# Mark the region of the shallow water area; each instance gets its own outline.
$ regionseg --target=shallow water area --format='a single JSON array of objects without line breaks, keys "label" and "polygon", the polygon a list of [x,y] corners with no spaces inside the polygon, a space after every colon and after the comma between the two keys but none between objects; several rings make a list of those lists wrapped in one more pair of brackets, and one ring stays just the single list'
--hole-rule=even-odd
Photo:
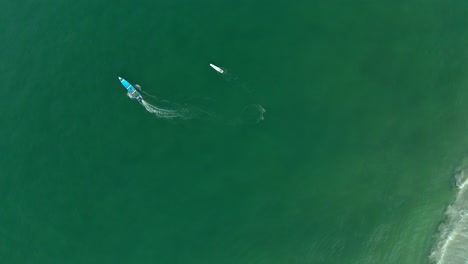
[{"label": "shallow water area", "polygon": [[439,236],[438,241],[431,254],[431,259],[436,263],[441,264],[445,263],[462,264],[468,262],[468,255],[467,251],[468,243],[468,178],[465,174],[466,169],[466,165],[462,164],[456,171],[454,178],[457,190],[457,194],[454,202],[448,206],[445,212],[446,220],[439,226]]}]

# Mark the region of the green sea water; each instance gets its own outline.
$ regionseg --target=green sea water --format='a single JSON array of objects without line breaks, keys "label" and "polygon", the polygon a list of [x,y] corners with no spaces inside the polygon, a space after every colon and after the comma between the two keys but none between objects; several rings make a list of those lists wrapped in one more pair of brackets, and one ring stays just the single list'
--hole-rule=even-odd
[{"label": "green sea water", "polygon": [[[442,257],[429,258],[441,236],[439,225],[446,220],[445,209],[458,198],[452,174],[468,152],[468,1],[464,0],[330,1],[189,1],[185,0],[143,1],[89,1],[25,0],[21,1],[0,1],[0,76],[2,80],[0,126],[0,263],[205,263],[286,263],[290,264],[335,263],[465,263],[467,256],[448,262],[454,251],[449,244]],[[179,114],[179,118],[162,118],[126,96],[117,76],[137,84],[158,98],[145,97],[150,104]],[[209,62],[224,68],[228,72],[222,76],[209,67]]]}]

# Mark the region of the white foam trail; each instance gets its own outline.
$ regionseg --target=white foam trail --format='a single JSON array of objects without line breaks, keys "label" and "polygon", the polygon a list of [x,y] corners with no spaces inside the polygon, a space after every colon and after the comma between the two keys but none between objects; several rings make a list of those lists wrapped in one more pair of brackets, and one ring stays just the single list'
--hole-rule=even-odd
[{"label": "white foam trail", "polygon": [[157,98],[157,97],[146,92],[142,90],[141,91],[142,93],[152,98],[158,99]]},{"label": "white foam trail", "polygon": [[159,104],[165,106],[156,106],[151,104],[144,100],[142,100],[141,103],[145,108],[149,112],[153,114],[159,118],[170,119],[182,119],[186,120],[191,119],[196,119],[211,120],[215,118],[214,115],[198,108],[187,105],[181,105],[173,103],[166,101],[160,101]]},{"label": "white foam trail", "polygon": [[432,252],[430,257],[433,262],[439,264],[464,264],[468,263],[468,178],[465,174],[466,167],[462,166],[455,175],[456,185],[459,190],[454,203],[447,207],[445,214],[447,218],[445,222],[439,227],[440,236],[438,241]]},{"label": "white foam trail", "polygon": [[169,119],[178,118],[187,119],[191,118],[189,114],[183,109],[173,110],[160,108],[150,104],[144,100],[142,100],[141,103],[144,106],[147,111],[151,113],[160,118],[164,118]]},{"label": "white foam trail", "polygon": [[462,172],[458,174],[455,176],[456,182],[456,186],[460,189],[464,189],[466,185],[467,187],[468,181],[468,177],[466,176],[465,175],[464,171],[460,171]]},{"label": "white foam trail", "polygon": [[253,104],[245,107],[242,114],[243,120],[243,122],[250,123],[258,123],[264,120],[264,114],[266,111],[261,104]]},{"label": "white foam trail", "polygon": [[264,114],[266,111],[261,105],[257,104],[256,107],[258,111],[259,115],[258,117],[258,121],[257,122],[263,121],[264,119]]},{"label": "white foam trail", "polygon": [[155,96],[150,94],[145,91],[143,91],[141,86],[139,84],[135,84],[134,87],[138,89],[139,91],[148,96],[154,98],[158,98]]},{"label": "white foam trail", "polygon": [[131,99],[134,99],[132,95],[131,94],[127,92],[127,96]]},{"label": "white foam trail", "polygon": [[[261,104],[246,104],[245,102],[247,97],[252,97],[253,90],[250,90],[245,83],[240,80],[237,75],[234,75],[230,70],[222,68],[210,63],[209,65],[220,74],[221,78],[225,80],[231,87],[230,92],[234,92],[239,94],[243,93],[241,100],[244,100],[244,107],[240,113],[241,114],[232,121],[235,124],[246,124],[258,123],[264,120],[264,114],[266,111]],[[246,101],[252,101],[251,99]]]}]

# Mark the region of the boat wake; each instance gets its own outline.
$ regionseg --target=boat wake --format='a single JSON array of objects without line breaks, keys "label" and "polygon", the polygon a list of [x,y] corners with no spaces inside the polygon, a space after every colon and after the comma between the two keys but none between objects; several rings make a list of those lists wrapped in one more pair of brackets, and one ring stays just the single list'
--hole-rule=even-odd
[{"label": "boat wake", "polygon": [[264,113],[267,111],[259,104],[253,104],[245,107],[242,113],[242,120],[246,123],[258,123],[264,120]]},{"label": "boat wake", "polygon": [[[174,103],[164,100],[159,101],[156,96],[150,94],[142,90],[141,86],[137,84],[133,85],[141,92],[158,101],[152,104],[145,100],[141,100],[140,103],[148,112],[154,114],[156,117],[166,119],[180,119],[184,120],[193,119],[212,119],[213,115],[207,112],[192,106],[186,104],[182,105]],[[127,92],[127,96],[131,99],[135,99],[131,94]]]},{"label": "boat wake", "polygon": [[468,263],[468,179],[468,159],[466,159],[459,168],[456,169],[454,177],[456,186],[458,191],[455,201],[450,205],[447,208],[445,212],[446,219],[444,223],[439,226],[439,238],[430,256],[433,263],[442,264],[464,264]]},{"label": "boat wake", "polygon": [[[188,104],[180,104],[174,103],[164,100],[160,100],[155,96],[143,91],[140,85],[136,84],[134,86],[136,89],[152,98],[151,103],[141,99],[141,95],[134,89],[131,93],[137,93],[139,97],[141,105],[145,108],[147,112],[154,114],[157,118],[187,120],[191,119],[214,120],[232,125],[255,124],[264,120],[264,114],[266,111],[263,106],[257,103],[252,103],[252,96],[251,92],[244,83],[240,81],[238,77],[230,73],[230,71],[212,64],[209,65],[234,89],[230,89],[222,94],[223,98],[222,103],[216,110],[216,101],[211,101],[211,106],[215,107],[209,112]],[[129,86],[133,88],[126,80],[119,78],[125,87]],[[223,99],[227,97],[230,97],[231,106]],[[127,96],[132,99],[136,99],[133,94],[127,93]],[[205,106],[205,109],[210,109],[210,106]],[[226,95],[226,92],[231,93]]]},{"label": "boat wake", "polygon": [[261,105],[255,102],[257,100],[254,99],[253,90],[249,89],[245,82],[242,81],[238,76],[234,74],[229,70],[225,68],[210,64],[210,65],[218,74],[231,88],[229,92],[231,93],[231,99],[236,97],[240,100],[234,100],[238,106],[241,111],[237,113],[235,118],[231,119],[231,124],[255,124],[260,122],[264,120],[264,113],[266,112],[265,108]]},{"label": "boat wake", "polygon": [[193,119],[212,119],[212,115],[207,112],[191,106],[185,105],[181,105],[173,103],[166,101],[162,101],[158,102],[158,106],[151,104],[144,100],[142,100],[141,105],[150,113],[154,114],[156,117],[166,119],[180,119],[184,120]]},{"label": "boat wake", "polygon": [[224,69],[224,72],[221,74],[219,74],[223,80],[227,82],[231,88],[236,90],[240,90],[247,93],[251,93],[254,91],[250,89],[249,89],[246,83],[242,81],[239,77],[230,71],[231,70]]},{"label": "boat wake", "polygon": [[177,110],[178,109],[166,109],[155,106],[149,103],[142,99],[141,103],[147,111],[153,114],[159,118],[171,119],[176,118],[188,119],[188,116],[186,111],[182,108]]},{"label": "boat wake", "polygon": [[148,93],[149,92],[144,91],[139,84],[135,84],[134,87],[138,89],[139,91],[148,96],[152,98],[153,98],[157,99],[157,97]]}]

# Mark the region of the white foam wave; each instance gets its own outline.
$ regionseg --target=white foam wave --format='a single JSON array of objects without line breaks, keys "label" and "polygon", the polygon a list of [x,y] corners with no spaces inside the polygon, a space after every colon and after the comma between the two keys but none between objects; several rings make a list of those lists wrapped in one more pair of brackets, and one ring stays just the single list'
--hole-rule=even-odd
[{"label": "white foam wave", "polygon": [[151,104],[144,100],[142,100],[141,103],[145,108],[149,112],[153,114],[158,118],[171,119],[185,119],[183,120],[192,119],[212,119],[213,115],[207,112],[197,108],[186,105],[180,105],[166,101],[159,102],[162,106],[156,106]]},{"label": "white foam wave", "polygon": [[156,96],[149,93],[143,90],[141,86],[138,84],[133,85],[141,92],[146,95],[152,98],[158,99],[157,98]]},{"label": "white foam wave", "polygon": [[456,186],[460,189],[464,189],[466,185],[467,187],[468,181],[468,177],[466,176],[465,175],[465,171],[463,170],[455,175]]},{"label": "white foam wave", "polygon": [[264,120],[264,113],[267,111],[259,104],[251,104],[253,105],[249,105],[244,108],[242,114],[243,122],[250,123],[258,123]]},{"label": "white foam wave", "polygon": [[182,108],[176,110],[160,108],[156,106],[152,105],[144,100],[142,100],[141,103],[145,108],[147,111],[151,113],[160,118],[164,118],[168,119],[179,118],[186,119],[190,118],[186,110]]},{"label": "white foam wave", "polygon": [[468,168],[464,165],[457,169],[454,177],[456,186],[459,190],[454,203],[447,207],[445,212],[446,218],[445,222],[439,226],[439,238],[430,256],[431,260],[435,263],[440,264],[468,264],[468,178],[465,174],[465,172]]}]

